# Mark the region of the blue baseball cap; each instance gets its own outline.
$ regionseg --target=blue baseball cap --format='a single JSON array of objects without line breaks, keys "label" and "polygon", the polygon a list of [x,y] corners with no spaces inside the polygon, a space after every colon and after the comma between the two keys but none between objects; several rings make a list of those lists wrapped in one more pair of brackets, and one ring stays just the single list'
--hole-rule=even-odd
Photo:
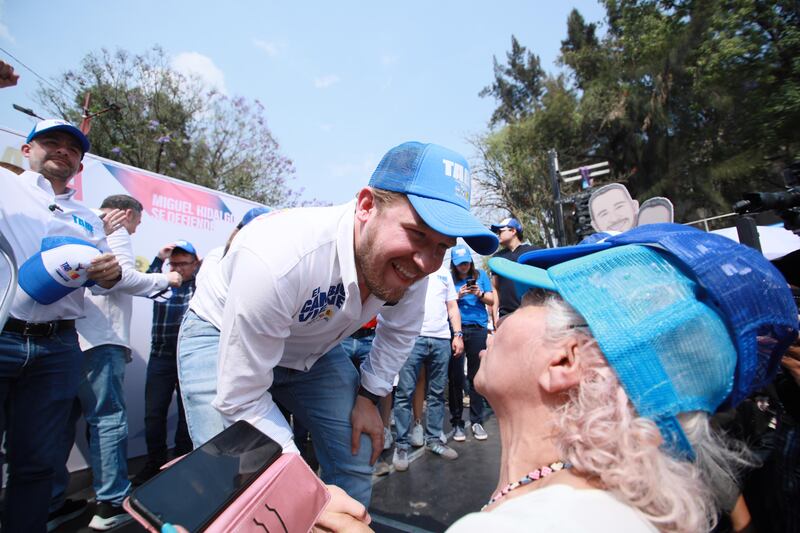
[{"label": "blue baseball cap", "polygon": [[798,325],[797,310],[786,282],[779,272],[758,252],[726,238],[677,224],[656,224],[639,227],[597,243],[524,253],[517,264],[496,257],[489,262],[491,270],[516,281],[520,292],[535,287],[557,292],[573,307],[582,314],[610,365],[615,371],[638,413],[657,422],[667,447],[677,455],[692,458],[693,452],[676,418],[679,413],[696,410],[709,412],[735,405],[775,376],[781,356],[797,336]]},{"label": "blue baseball cap", "polygon": [[53,236],[42,239],[40,251],[29,258],[20,266],[18,280],[19,285],[32,299],[41,304],[48,305],[54,303],[80,287],[90,286],[95,283],[89,280],[87,270],[93,258],[101,254],[100,250],[92,244],[81,239],[63,236]]},{"label": "blue baseball cap", "polygon": [[268,207],[260,206],[259,207],[255,207],[247,211],[240,222],[237,226],[237,228],[241,229],[249,223],[255,218],[263,214],[268,213],[272,210]]},{"label": "blue baseball cap", "polygon": [[371,177],[368,185],[376,188],[405,194],[420,217],[435,231],[451,237],[461,237],[477,252],[483,255],[491,255],[498,247],[498,238],[470,213],[471,181],[469,166],[465,158],[458,153],[438,145],[415,142],[406,142],[389,150],[384,156]]},{"label": "blue baseball cap", "polygon": [[509,217],[504,219],[496,224],[492,224],[491,227],[492,232],[497,233],[504,228],[512,228],[519,232],[523,230],[521,223],[516,219],[512,217]]},{"label": "blue baseball cap", "polygon": [[30,143],[35,138],[47,132],[62,131],[68,133],[77,138],[81,145],[84,154],[90,150],[90,143],[88,139],[79,128],[66,121],[58,119],[47,119],[39,122],[35,125],[29,134],[26,139],[26,143]]},{"label": "blue baseball cap", "polygon": [[197,257],[199,257],[193,245],[185,240],[177,240],[174,247],[173,254],[175,250],[182,250]]},{"label": "blue baseball cap", "polygon": [[457,245],[451,248],[451,262],[455,265],[471,262],[473,261],[472,256],[469,250],[466,246],[462,245]]}]

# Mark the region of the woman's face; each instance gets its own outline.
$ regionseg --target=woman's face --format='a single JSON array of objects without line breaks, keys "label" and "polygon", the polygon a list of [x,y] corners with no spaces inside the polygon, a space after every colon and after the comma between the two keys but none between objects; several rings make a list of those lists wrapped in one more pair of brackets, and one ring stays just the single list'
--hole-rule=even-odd
[{"label": "woman's face", "polygon": [[471,267],[472,267],[472,262],[467,262],[456,265],[456,269],[459,274],[463,277],[464,276],[469,272]]},{"label": "woman's face", "polygon": [[533,389],[538,375],[537,371],[548,361],[544,353],[544,327],[547,311],[544,307],[529,305],[523,306],[504,318],[495,334],[487,339],[487,349],[481,353],[481,363],[475,378],[475,388],[495,405],[493,401],[501,401],[508,397],[514,396],[516,392],[528,392]]}]

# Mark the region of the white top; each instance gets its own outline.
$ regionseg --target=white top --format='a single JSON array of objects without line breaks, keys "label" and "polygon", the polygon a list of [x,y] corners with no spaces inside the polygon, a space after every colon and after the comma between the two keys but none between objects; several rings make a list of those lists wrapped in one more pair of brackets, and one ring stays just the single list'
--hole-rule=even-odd
[{"label": "white top", "polygon": [[221,331],[223,311],[228,292],[228,281],[218,266],[223,257],[224,246],[212,249],[206,256],[196,276],[196,287],[188,308],[195,312],[198,316]]},{"label": "white top", "polygon": [[354,255],[354,224],[355,200],[347,204],[333,207],[289,209],[256,219],[243,228],[220,263],[220,274],[229,287],[222,318],[219,358],[217,395],[213,403],[229,422],[245,419],[283,445],[285,450],[295,450],[292,432],[268,392],[273,380],[273,368],[277,366],[306,371],[323,355],[377,314],[378,324],[371,352],[361,368],[361,384],[372,393],[383,396],[391,391],[393,379],[407,358],[421,326],[427,278],[412,285],[398,304],[388,306],[374,295],[370,295],[362,306]]},{"label": "white top", "polygon": [[659,531],[639,511],[615,498],[610,492],[599,490],[584,490],[561,484],[555,484],[508,500],[489,512],[467,514],[452,525],[446,532],[451,533],[485,533],[489,531],[535,531],[539,533],[650,533]]},{"label": "white top", "polygon": [[132,313],[132,295],[148,296],[168,287],[168,279],[166,274],[156,273],[147,274],[136,271],[131,236],[125,228],[121,228],[107,237],[108,244],[115,255],[122,270],[122,278],[107,295],[96,295],[86,292],[84,310],[85,316],[76,322],[81,349],[85,351],[96,346],[111,344],[130,348],[130,325]]},{"label": "white top", "polygon": [[[209,251],[203,259],[200,267],[195,276],[195,281],[196,287],[193,299],[196,297],[200,285],[207,277],[211,271],[215,270],[224,253],[225,246],[218,246]],[[227,291],[227,287],[225,287],[225,292]],[[224,297],[223,299],[223,307],[224,305]]]},{"label": "white top", "polygon": [[[2,188],[0,199],[0,231],[11,244],[18,267],[40,250],[42,239],[49,236],[66,236],[82,239],[96,246],[103,252],[110,252],[101,221],[90,209],[74,199],[75,189],[67,189],[66,194],[56,195],[49,181],[39,173],[26,171],[19,175],[0,167],[0,181]],[[83,315],[84,290],[77,289],[52,304],[46,305],[37,302],[18,286],[10,313],[12,317],[31,322],[41,322],[65,319],[76,319]],[[105,293],[105,289],[95,286],[92,292]]]},{"label": "white top", "polygon": [[448,263],[439,270],[428,276],[428,285],[425,302],[425,308],[423,322],[419,335],[437,338],[450,339],[450,333],[446,301],[457,301],[457,296],[449,269]]}]

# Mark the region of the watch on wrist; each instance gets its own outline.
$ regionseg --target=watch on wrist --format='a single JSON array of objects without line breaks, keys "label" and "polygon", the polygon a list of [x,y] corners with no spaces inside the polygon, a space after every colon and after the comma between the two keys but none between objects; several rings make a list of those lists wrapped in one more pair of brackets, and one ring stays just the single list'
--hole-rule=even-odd
[{"label": "watch on wrist", "polygon": [[461,331],[454,331],[453,334],[454,337],[463,337],[463,332]]},{"label": "watch on wrist", "polygon": [[373,393],[368,390],[362,385],[361,385],[358,390],[357,394],[366,398],[370,400],[373,404],[377,405],[381,397]]}]

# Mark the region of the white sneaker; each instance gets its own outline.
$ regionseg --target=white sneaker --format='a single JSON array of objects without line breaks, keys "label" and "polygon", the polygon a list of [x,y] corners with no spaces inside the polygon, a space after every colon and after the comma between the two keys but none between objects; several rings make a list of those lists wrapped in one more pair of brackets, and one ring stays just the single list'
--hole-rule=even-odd
[{"label": "white sneaker", "polygon": [[396,448],[394,452],[392,463],[396,471],[402,472],[407,470],[409,465],[408,455],[408,451],[404,449],[400,449]]},{"label": "white sneaker", "polygon": [[489,437],[485,430],[480,423],[474,423],[471,427],[472,432],[473,436],[476,440],[485,440]]},{"label": "white sneaker", "polygon": [[436,441],[432,441],[426,446],[427,450],[445,459],[450,460],[454,460],[458,458],[458,453],[453,449]]},{"label": "white sneaker", "polygon": [[409,440],[411,445],[415,447],[422,447],[424,444],[424,430],[421,421],[417,420],[414,425],[411,432]]},{"label": "white sneaker", "polygon": [[383,449],[386,450],[390,449],[393,443],[393,436],[389,428],[384,427],[384,442]]}]

